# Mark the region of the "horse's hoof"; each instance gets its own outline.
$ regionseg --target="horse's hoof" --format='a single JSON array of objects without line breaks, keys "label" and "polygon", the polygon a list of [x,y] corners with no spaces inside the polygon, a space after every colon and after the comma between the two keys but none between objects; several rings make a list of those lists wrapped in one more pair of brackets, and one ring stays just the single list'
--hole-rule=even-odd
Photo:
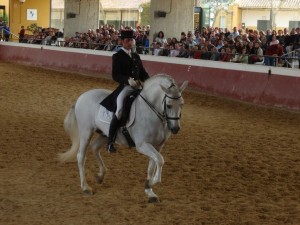
[{"label": "horse's hoof", "polygon": [[148,199],[148,203],[160,203],[160,202],[159,198],[155,197],[151,197]]},{"label": "horse's hoof", "polygon": [[102,184],[104,179],[102,178],[104,177],[96,176],[96,181],[98,184]]},{"label": "horse's hoof", "polygon": [[86,195],[94,195],[94,192],[91,190],[87,189],[82,192]]}]

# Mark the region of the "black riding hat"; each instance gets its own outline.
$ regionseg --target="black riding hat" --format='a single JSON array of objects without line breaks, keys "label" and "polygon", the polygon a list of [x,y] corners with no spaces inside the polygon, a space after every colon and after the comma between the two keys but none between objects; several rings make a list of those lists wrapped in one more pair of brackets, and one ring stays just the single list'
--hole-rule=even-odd
[{"label": "black riding hat", "polygon": [[119,38],[123,39],[128,38],[135,38],[133,30],[121,30],[121,35],[120,33]]}]

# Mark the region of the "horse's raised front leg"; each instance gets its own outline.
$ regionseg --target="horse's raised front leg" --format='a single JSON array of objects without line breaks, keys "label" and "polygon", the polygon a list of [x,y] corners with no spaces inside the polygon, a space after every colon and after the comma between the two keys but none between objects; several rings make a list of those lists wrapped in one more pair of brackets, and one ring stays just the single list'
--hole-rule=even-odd
[{"label": "horse's raised front leg", "polygon": [[98,164],[99,168],[99,172],[96,176],[96,181],[101,184],[103,182],[106,171],[106,168],[103,160],[100,154],[100,152],[99,150],[101,146],[105,141],[105,138],[101,135],[99,135],[97,139],[95,139],[91,145],[92,150],[96,158],[96,160]]},{"label": "horse's raised front leg", "polygon": [[149,180],[153,178],[155,174],[156,168],[156,162],[152,159],[150,158],[148,166],[147,180]]},{"label": "horse's raised front leg", "polygon": [[139,152],[149,157],[150,159],[148,168],[147,179],[145,186],[145,192],[148,196],[149,202],[159,202],[159,199],[157,195],[153,192],[152,187],[156,184],[161,182],[161,178],[162,168],[164,161],[163,157],[151,144],[147,143],[143,143],[142,145],[136,147],[138,151]]},{"label": "horse's raised front leg", "polygon": [[85,160],[87,148],[90,141],[92,135],[92,131],[90,130],[79,131],[80,139],[80,145],[79,150],[77,156],[78,166],[80,175],[81,187],[84,193],[87,194],[93,194],[93,190],[92,189],[87,183],[85,175],[85,167],[84,169],[85,164]]}]

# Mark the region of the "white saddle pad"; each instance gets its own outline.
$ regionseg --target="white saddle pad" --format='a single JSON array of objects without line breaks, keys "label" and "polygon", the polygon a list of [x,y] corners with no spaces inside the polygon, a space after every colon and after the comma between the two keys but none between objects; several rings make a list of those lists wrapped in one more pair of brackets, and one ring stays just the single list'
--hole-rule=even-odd
[{"label": "white saddle pad", "polygon": [[[100,122],[108,124],[110,124],[111,121],[113,116],[113,112],[108,111],[106,108],[101,105],[98,111],[98,114],[96,119]],[[126,124],[126,127],[130,127],[133,123],[135,119],[135,111],[136,105],[135,101],[134,101],[131,107],[131,109],[130,113],[129,118]]]}]

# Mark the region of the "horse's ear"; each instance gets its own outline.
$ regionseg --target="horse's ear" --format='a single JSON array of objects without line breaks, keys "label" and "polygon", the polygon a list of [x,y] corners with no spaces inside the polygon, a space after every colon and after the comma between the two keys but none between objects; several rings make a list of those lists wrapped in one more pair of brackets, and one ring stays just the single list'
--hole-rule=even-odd
[{"label": "horse's ear", "polygon": [[171,91],[167,88],[166,88],[160,84],[161,87],[163,91],[167,94]]},{"label": "horse's ear", "polygon": [[187,87],[188,83],[188,81],[184,81],[180,88],[179,87],[180,92],[183,92],[186,87]]}]

